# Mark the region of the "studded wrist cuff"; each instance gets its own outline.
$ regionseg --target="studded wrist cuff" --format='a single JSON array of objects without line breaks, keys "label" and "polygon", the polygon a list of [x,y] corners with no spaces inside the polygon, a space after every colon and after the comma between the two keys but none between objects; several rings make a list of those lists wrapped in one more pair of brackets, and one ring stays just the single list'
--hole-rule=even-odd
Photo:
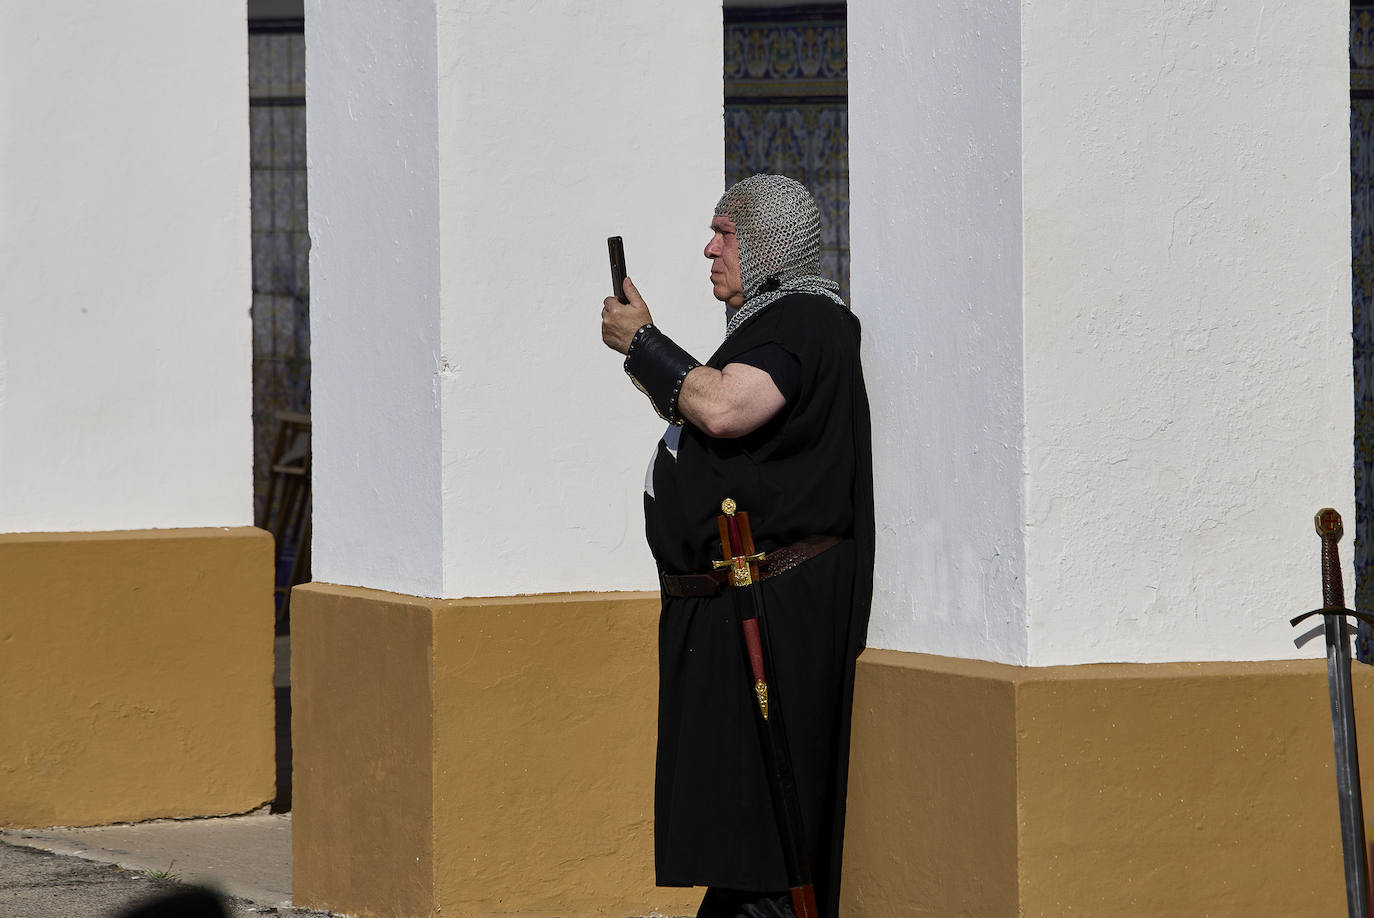
[{"label": "studded wrist cuff", "polygon": [[638,329],[629,347],[624,364],[625,371],[638,388],[647,395],[660,417],[674,425],[681,425],[683,421],[677,410],[680,391],[687,374],[700,364],[652,324],[645,324]]}]

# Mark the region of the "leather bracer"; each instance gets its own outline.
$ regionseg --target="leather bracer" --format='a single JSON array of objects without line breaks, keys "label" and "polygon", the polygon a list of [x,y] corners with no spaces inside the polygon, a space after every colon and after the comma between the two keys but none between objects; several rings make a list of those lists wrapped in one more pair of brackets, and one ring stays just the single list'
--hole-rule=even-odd
[{"label": "leather bracer", "polygon": [[632,340],[624,362],[624,370],[638,388],[648,396],[660,417],[674,425],[680,425],[685,421],[678,412],[678,400],[683,382],[689,372],[700,364],[652,324],[645,324],[639,328]]}]

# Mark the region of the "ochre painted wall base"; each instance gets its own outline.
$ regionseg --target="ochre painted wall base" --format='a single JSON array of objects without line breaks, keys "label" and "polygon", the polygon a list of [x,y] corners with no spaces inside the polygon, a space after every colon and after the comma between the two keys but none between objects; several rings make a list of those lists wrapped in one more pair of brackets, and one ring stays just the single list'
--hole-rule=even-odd
[{"label": "ochre painted wall base", "polygon": [[[1152,916],[1248,915],[1328,917],[1346,913],[1325,665],[1323,660],[1254,663],[1116,664],[1035,669],[869,649],[861,658],[856,689],[842,914],[847,918],[917,916]],[[1374,761],[1374,669],[1357,666],[1358,729],[1365,740],[1364,787]]]},{"label": "ochre painted wall base", "polygon": [[657,593],[588,593],[459,600],[435,600],[325,584],[310,584],[293,591],[293,884],[295,904],[367,916],[521,916],[525,918],[693,914],[701,891],[654,887],[652,846],[652,785],[655,753]]},{"label": "ochre painted wall base", "polygon": [[0,826],[91,825],[165,817],[220,815],[252,810],[274,796],[273,629],[272,544],[269,533],[248,527],[89,533],[0,534]]}]

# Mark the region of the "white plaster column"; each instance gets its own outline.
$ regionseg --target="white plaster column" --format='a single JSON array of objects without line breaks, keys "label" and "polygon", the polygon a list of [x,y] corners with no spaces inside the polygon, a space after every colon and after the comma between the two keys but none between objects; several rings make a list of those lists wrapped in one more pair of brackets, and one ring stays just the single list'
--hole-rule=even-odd
[{"label": "white plaster column", "polygon": [[0,178],[0,532],[77,531],[252,525],[250,265],[247,76],[244,12],[241,4],[186,4],[161,0],[129,6],[83,1],[52,4],[0,3]]},{"label": "white plaster column", "polygon": [[1028,644],[1025,574],[1025,516],[1020,93],[1020,23],[1018,3],[916,4],[868,1],[849,4],[850,145],[852,285],[855,310],[865,323],[864,360],[873,420],[877,533],[874,605],[869,634],[871,646],[1025,663]]},{"label": "white plaster column", "polygon": [[721,13],[719,7],[654,2],[524,7],[459,0],[414,0],[382,10],[362,2],[308,4],[306,17],[312,248],[312,353],[316,442],[314,579],[443,598],[654,587],[654,569],[642,536],[641,490],[645,466],[663,426],[598,337],[601,301],[610,291],[605,238],[623,235],[630,270],[661,326],[704,360],[719,341],[722,321],[701,252],[722,179]]},{"label": "white plaster column", "polygon": [[891,0],[857,0],[849,6],[853,288],[867,327],[866,366],[873,398],[879,518],[878,586],[869,643],[878,647],[1034,665],[1119,661],[1268,660],[1316,653],[1295,649],[1286,617],[1319,602],[1314,510],[1333,504],[1353,523],[1346,10],[1287,2],[1051,5],[1028,3],[912,5]]},{"label": "white plaster column", "polygon": [[[724,332],[702,251],[724,174],[721,7],[669,2],[497,4],[475,0],[311,0],[306,7],[314,431],[314,581],[293,598],[294,887],[297,904],[367,914],[684,913],[689,890],[655,890],[652,869],[652,725],[657,604],[656,571],[643,537],[642,490],[646,465],[664,426],[600,339],[600,313],[611,286],[605,238],[622,235],[630,272],[662,329],[704,359]],[[388,742],[341,745],[336,730],[375,722]]]},{"label": "white plaster column", "polygon": [[436,378],[439,349],[437,46],[434,3],[413,1],[382,6],[362,3],[312,3],[306,9],[308,190],[310,234],[313,486],[312,573],[315,580],[438,596],[442,587],[439,397]]}]

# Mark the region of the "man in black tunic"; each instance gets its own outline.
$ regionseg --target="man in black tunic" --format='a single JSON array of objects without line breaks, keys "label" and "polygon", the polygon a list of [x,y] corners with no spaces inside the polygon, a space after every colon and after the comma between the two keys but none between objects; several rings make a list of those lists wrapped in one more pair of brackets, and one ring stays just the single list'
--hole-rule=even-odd
[{"label": "man in black tunic", "polygon": [[726,304],[727,337],[703,367],[659,330],[632,282],[625,282],[628,305],[607,297],[602,314],[603,341],[626,356],[625,370],[670,424],[651,463],[645,494],[646,532],[661,575],[659,726],[655,805],[655,860],[659,886],[709,886],[699,913],[702,918],[791,915],[782,851],[755,717],[755,702],[734,604],[710,563],[721,556],[716,518],[727,495],[749,512],[756,549],[777,556],[760,567],[773,665],[770,689],[785,720],[819,905],[824,918],[837,918],[854,662],[864,645],[872,586],[873,520],[869,414],[859,358],[860,324],[834,291],[838,285],[819,276],[819,213],[806,188],[782,176],[756,175],[730,188],[717,205],[705,254],[710,261],[714,296]]}]

